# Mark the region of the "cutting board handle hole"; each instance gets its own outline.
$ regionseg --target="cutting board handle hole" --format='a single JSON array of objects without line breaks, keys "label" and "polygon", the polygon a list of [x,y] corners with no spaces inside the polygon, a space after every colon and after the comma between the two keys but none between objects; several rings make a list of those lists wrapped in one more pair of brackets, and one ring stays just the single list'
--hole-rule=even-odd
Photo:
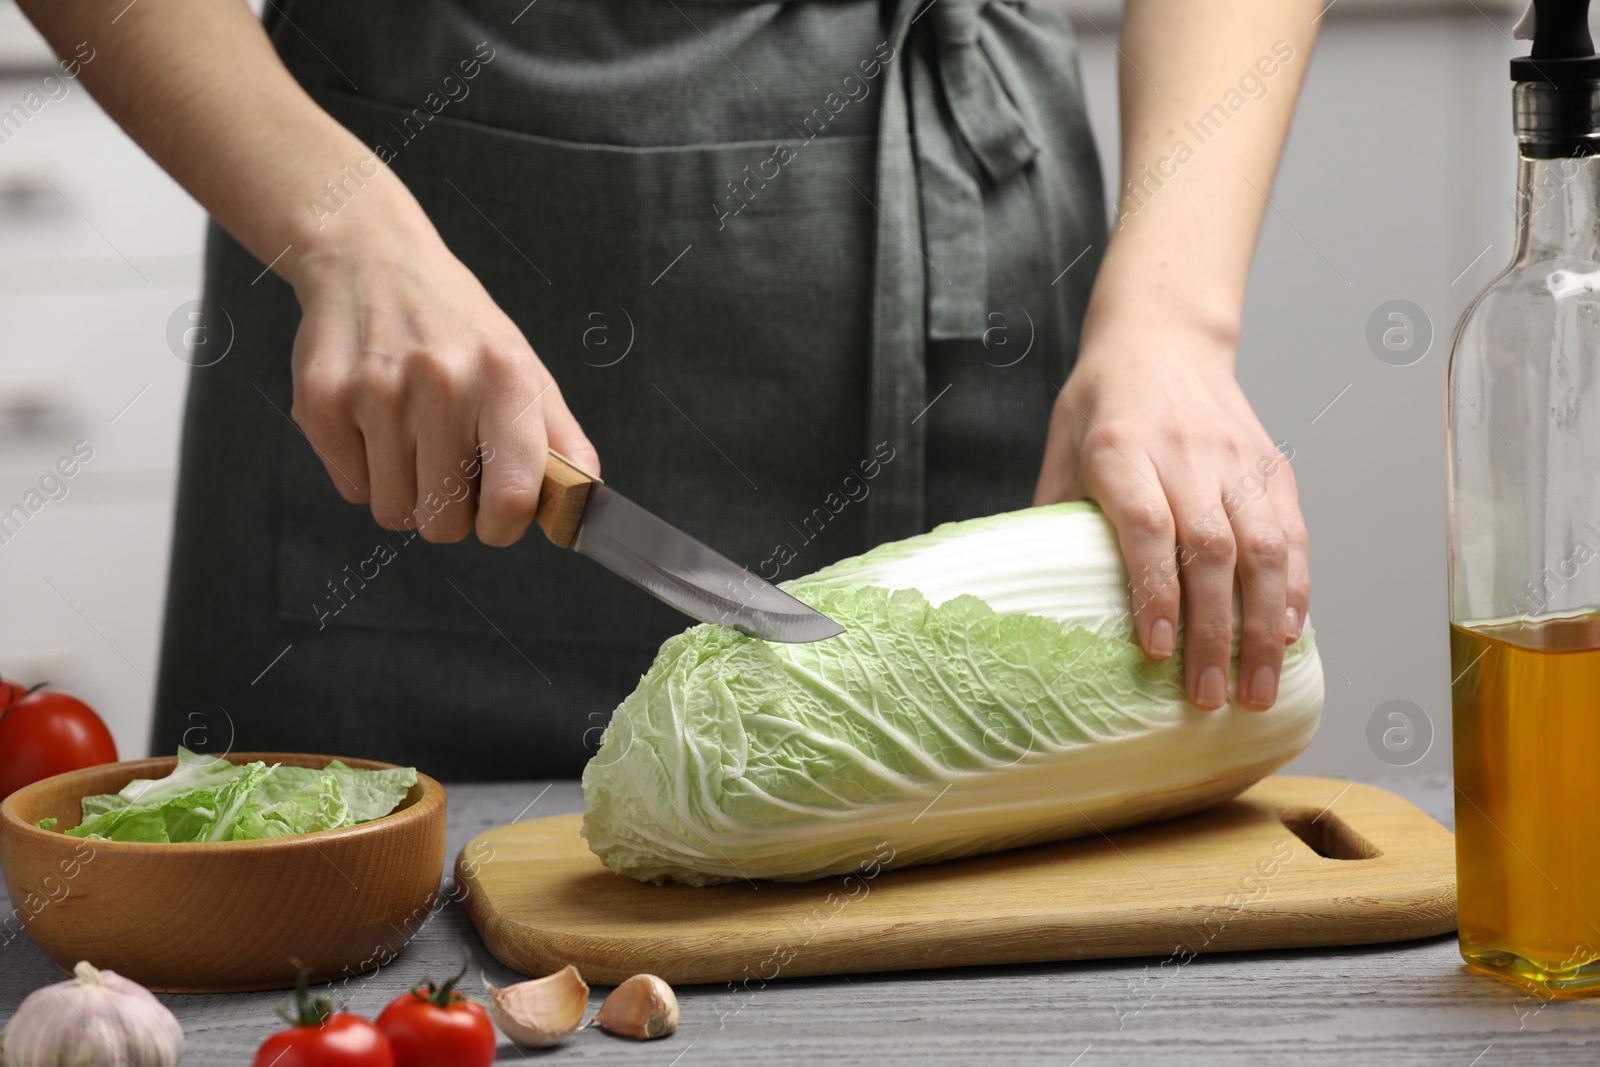
[{"label": "cutting board handle hole", "polygon": [[1337,860],[1356,860],[1378,858],[1382,851],[1330,811],[1310,808],[1281,809],[1278,814],[1283,825],[1321,857]]}]

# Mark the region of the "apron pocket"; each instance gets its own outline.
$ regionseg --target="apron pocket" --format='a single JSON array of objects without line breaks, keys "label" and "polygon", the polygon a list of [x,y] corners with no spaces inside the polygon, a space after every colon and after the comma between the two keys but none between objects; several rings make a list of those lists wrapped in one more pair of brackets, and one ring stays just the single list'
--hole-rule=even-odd
[{"label": "apron pocket", "polygon": [[[788,579],[866,547],[859,496],[871,488],[863,473],[884,459],[865,438],[871,330],[874,138],[830,136],[655,149],[561,142],[318,89],[318,101],[389,163],[419,200],[448,244],[524,332],[600,453],[609,485],[757,573]],[[521,644],[653,648],[690,621],[591,562],[552,547],[535,527],[516,547],[493,550],[475,540],[440,546],[377,527],[366,508],[344,503],[301,435],[284,433],[278,465],[277,596],[280,619],[312,626],[451,633]],[[360,186],[350,181],[321,205],[329,211],[360,198]]]}]

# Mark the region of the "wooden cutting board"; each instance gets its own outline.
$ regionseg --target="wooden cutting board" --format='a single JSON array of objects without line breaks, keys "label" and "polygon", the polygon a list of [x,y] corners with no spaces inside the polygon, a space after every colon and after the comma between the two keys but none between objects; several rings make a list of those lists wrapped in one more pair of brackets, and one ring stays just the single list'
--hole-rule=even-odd
[{"label": "wooden cutting board", "polygon": [[466,907],[492,955],[513,970],[539,977],[572,962],[591,983],[612,984],[644,971],[675,983],[762,982],[776,977],[1125,956],[1161,956],[1183,963],[1194,953],[1386,942],[1450,933],[1456,924],[1453,835],[1409,802],[1373,786],[1322,778],[1270,777],[1218,809],[1137,829],[934,865],[799,883],[753,882],[703,888],[649,885],[612,873],[586,848],[577,814],[517,822],[481,834],[465,847],[456,865]]}]

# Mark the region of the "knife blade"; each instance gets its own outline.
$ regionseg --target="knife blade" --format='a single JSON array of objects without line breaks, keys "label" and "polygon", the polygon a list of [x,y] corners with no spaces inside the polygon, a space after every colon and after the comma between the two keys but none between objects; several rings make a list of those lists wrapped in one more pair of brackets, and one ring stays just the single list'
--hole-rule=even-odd
[{"label": "knife blade", "polygon": [[723,625],[764,640],[792,643],[817,641],[845,632],[841,625],[632,502],[551,449],[535,520],[553,544],[578,552],[683,613],[699,621]]}]

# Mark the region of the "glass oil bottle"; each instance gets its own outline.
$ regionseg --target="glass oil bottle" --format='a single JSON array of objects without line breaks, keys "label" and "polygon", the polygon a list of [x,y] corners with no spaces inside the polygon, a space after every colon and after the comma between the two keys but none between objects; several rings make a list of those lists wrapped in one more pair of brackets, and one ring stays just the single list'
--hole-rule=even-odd
[{"label": "glass oil bottle", "polygon": [[1587,0],[1538,0],[1518,30],[1533,26],[1533,52],[1512,62],[1514,123],[1519,150],[1516,239],[1512,262],[1476,297],[1459,324],[1450,358],[1448,396],[1452,683],[1460,950],[1468,966],[1550,995],[1600,994],[1600,625],[1600,63],[1587,27]]}]

